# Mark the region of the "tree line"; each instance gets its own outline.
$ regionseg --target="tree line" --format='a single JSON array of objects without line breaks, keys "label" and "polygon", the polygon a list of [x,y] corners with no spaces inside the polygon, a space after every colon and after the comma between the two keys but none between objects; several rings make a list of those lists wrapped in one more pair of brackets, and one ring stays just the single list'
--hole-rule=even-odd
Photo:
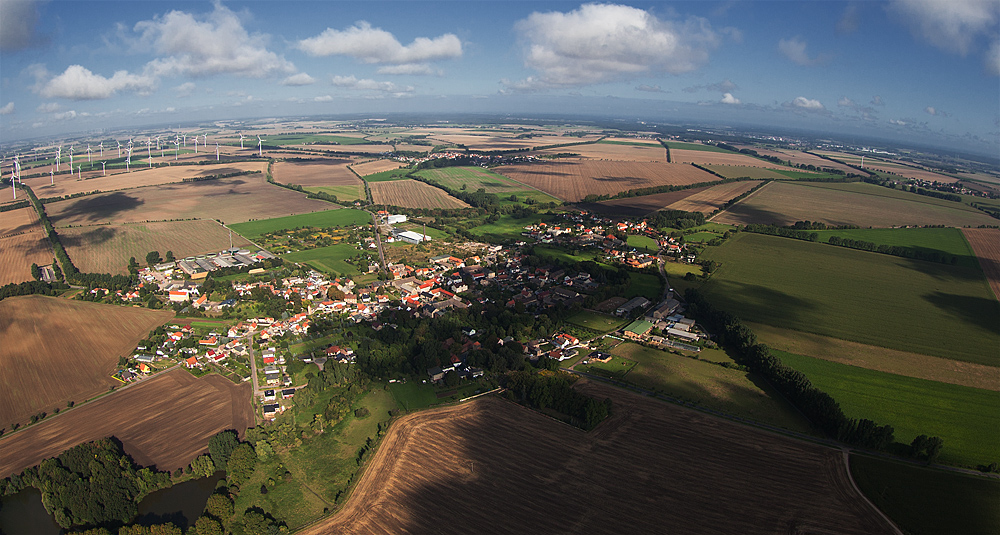
[{"label": "tree line", "polygon": [[881,245],[866,241],[835,236],[831,236],[827,239],[829,244],[842,247],[866,251],[912,259],[955,265],[958,260],[957,256],[933,250],[923,250],[911,247],[888,245]]},{"label": "tree line", "polygon": [[606,397],[602,402],[572,389],[572,383],[576,380],[575,376],[560,372],[538,373],[526,370],[509,372],[501,378],[501,385],[506,388],[505,397],[521,404],[540,410],[549,409],[566,416],[570,424],[588,431],[595,427],[612,413],[612,401]]}]

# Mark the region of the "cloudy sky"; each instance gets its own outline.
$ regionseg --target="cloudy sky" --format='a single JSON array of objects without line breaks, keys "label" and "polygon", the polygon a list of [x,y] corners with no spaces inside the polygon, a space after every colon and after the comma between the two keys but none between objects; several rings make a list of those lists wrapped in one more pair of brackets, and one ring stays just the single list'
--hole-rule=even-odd
[{"label": "cloudy sky", "polygon": [[311,114],[414,112],[588,113],[658,121],[692,121],[780,126],[912,140],[1000,155],[1000,2],[971,0],[656,2],[602,3],[511,1],[387,2],[253,1],[249,2],[51,1],[0,0],[0,137],[3,141],[132,125],[165,124],[195,120]]}]

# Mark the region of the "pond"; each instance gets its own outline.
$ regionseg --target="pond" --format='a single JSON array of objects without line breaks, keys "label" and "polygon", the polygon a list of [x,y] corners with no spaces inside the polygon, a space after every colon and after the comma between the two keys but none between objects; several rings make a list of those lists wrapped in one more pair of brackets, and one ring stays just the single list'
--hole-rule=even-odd
[{"label": "pond", "polygon": [[[138,507],[139,515],[132,523],[148,525],[170,522],[185,530],[194,523],[203,511],[208,498],[226,474],[218,471],[214,476],[188,481],[153,493],[145,497]],[[42,504],[40,491],[32,487],[11,496],[3,497],[0,512],[0,531],[5,535],[59,535],[64,532],[49,514],[45,510]]]}]

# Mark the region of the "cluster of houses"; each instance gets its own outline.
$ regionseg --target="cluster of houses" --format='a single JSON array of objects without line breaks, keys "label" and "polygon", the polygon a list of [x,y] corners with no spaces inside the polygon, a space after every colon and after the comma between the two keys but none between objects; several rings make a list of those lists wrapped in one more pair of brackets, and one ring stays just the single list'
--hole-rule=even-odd
[{"label": "cluster of houses", "polygon": [[585,347],[577,338],[565,333],[558,333],[547,339],[538,339],[530,341],[524,345],[524,351],[530,360],[536,361],[540,358],[545,357],[559,361],[563,361],[576,357],[579,353],[578,348]]},{"label": "cluster of houses", "polygon": [[[685,317],[682,313],[682,307],[679,301],[670,293],[666,299],[648,311],[644,317],[633,322],[624,328],[623,334],[626,339],[648,343],[657,347],[674,348],[697,352],[701,348],[692,344],[698,342],[704,335],[698,333],[693,319]],[[651,334],[655,329],[659,334]]]}]

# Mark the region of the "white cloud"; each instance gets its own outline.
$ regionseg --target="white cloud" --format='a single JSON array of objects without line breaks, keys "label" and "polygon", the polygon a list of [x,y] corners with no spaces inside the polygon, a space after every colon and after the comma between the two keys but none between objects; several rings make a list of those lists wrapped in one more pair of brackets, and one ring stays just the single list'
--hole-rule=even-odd
[{"label": "white cloud", "polygon": [[810,58],[806,51],[807,43],[800,37],[797,36],[790,39],[780,39],[778,45],[778,49],[783,55],[796,64],[803,66],[809,66],[818,64],[823,62],[825,58],[819,56]]},{"label": "white cloud", "polygon": [[25,49],[35,44],[38,40],[35,31],[39,16],[35,1],[25,0],[1,0],[0,5],[0,51],[13,51]]},{"label": "white cloud", "polygon": [[880,95],[874,95],[871,100],[870,104],[876,106],[883,106],[885,105],[883,99]]},{"label": "white cloud", "polygon": [[651,86],[646,84],[642,84],[635,87],[636,90],[646,92],[661,93],[665,93],[659,85],[653,85]]},{"label": "white cloud", "polygon": [[789,102],[783,103],[783,107],[793,108],[808,111],[822,111],[826,108],[817,100],[799,96]]},{"label": "white cloud", "polygon": [[42,96],[48,98],[64,98],[74,100],[92,100],[109,98],[121,91],[135,91],[142,94],[150,92],[155,88],[156,80],[151,76],[131,74],[123,70],[115,72],[110,79],[94,73],[80,65],[71,65],[61,74],[49,80],[39,91]]},{"label": "white cloud", "polygon": [[216,3],[213,12],[200,16],[175,10],[151,20],[139,21],[133,29],[140,34],[139,44],[166,56],[152,61],[146,66],[148,72],[157,76],[185,75],[190,76],[207,76],[224,73],[247,77],[259,78],[278,73],[291,73],[295,71],[294,65],[265,47],[269,38],[265,35],[248,33],[236,14],[220,3]]},{"label": "white cloud", "polygon": [[347,77],[341,76],[334,76],[331,83],[335,86],[356,90],[369,91],[376,91],[388,93],[402,93],[411,92],[415,89],[411,86],[398,86],[391,82],[386,81],[382,82],[369,79],[359,79],[352,75]]},{"label": "white cloud", "polygon": [[987,71],[991,74],[996,76],[1000,76],[1000,40],[997,40],[992,43],[985,56],[985,63]]},{"label": "white cloud", "polygon": [[297,43],[297,47],[312,56],[347,55],[367,63],[411,64],[460,57],[462,54],[462,43],[456,35],[449,33],[433,38],[419,37],[408,45],[402,45],[391,33],[379,28],[374,28],[367,22],[361,21],[343,31],[328,28],[317,36],[301,40]]},{"label": "white cloud", "polygon": [[630,78],[650,71],[677,74],[693,71],[708,61],[710,52],[719,46],[721,38],[705,18],[691,17],[684,22],[662,20],[647,11],[628,6],[609,4],[586,4],[571,12],[535,12],[516,24],[515,28],[525,44],[525,66],[538,71],[539,76],[508,84],[508,89],[527,90],[556,86],[585,85]]},{"label": "white cloud", "polygon": [[944,111],[936,108],[932,106],[928,106],[924,109],[925,113],[926,113],[932,116],[948,117],[951,115]]},{"label": "white cloud", "polygon": [[994,0],[896,0],[887,8],[906,23],[916,37],[922,39],[943,50],[965,56],[972,50],[975,40],[981,35],[995,35],[997,22],[1000,17],[1000,4]]},{"label": "white cloud", "polygon": [[326,95],[322,96],[318,96],[314,98],[314,102],[328,102],[333,101],[333,97],[329,95]]},{"label": "white cloud", "polygon": [[739,89],[738,85],[727,79],[723,80],[722,82],[692,86],[684,88],[683,91],[690,93],[694,93],[703,90],[714,91],[722,93],[727,93]]},{"label": "white cloud", "polygon": [[742,103],[738,98],[735,98],[732,94],[727,92],[723,94],[723,98],[719,101],[724,104],[730,104],[737,105]]},{"label": "white cloud", "polygon": [[441,70],[432,68],[430,65],[422,63],[407,63],[409,64],[391,65],[382,66],[377,69],[377,73],[381,74],[398,75],[435,75],[439,76],[443,74]]},{"label": "white cloud", "polygon": [[196,87],[196,84],[192,82],[186,82],[173,88],[176,93],[178,98],[185,98],[191,95],[193,91]]},{"label": "white cloud", "polygon": [[0,108],[0,115],[8,115],[13,114],[15,110],[15,104],[11,101],[5,105]]},{"label": "white cloud", "polygon": [[316,81],[313,77],[303,72],[285,78],[281,83],[281,85],[288,86],[302,86],[314,84]]},{"label": "white cloud", "polygon": [[74,110],[70,110],[65,112],[53,114],[52,117],[56,120],[69,120],[73,119],[77,117],[77,112]]},{"label": "white cloud", "polygon": [[61,107],[58,103],[52,102],[40,104],[36,109],[37,112],[44,113],[53,113],[61,109]]}]

